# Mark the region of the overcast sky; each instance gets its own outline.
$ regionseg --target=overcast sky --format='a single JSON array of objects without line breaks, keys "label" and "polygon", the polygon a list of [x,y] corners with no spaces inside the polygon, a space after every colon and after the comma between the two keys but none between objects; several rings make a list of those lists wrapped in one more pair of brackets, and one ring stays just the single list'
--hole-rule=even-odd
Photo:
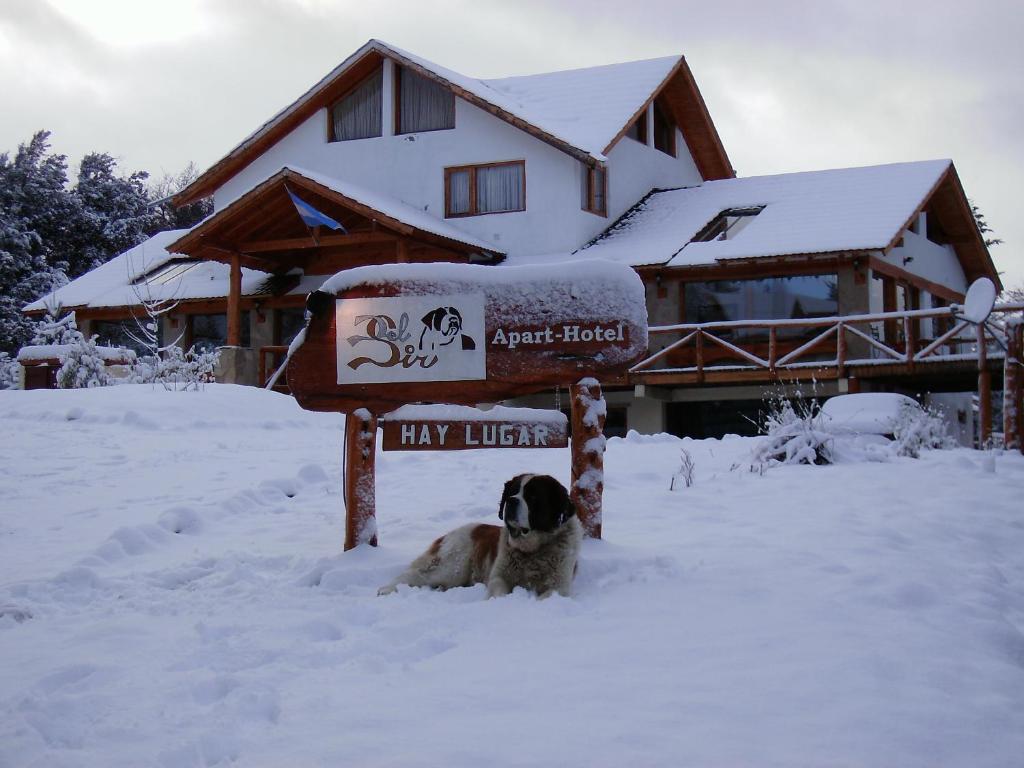
[{"label": "overcast sky", "polygon": [[498,77],[685,53],[732,161],[741,176],[934,158],[953,158],[967,192],[1005,243],[992,250],[1007,285],[1024,284],[1024,221],[1015,204],[1024,178],[1024,143],[1020,140],[1024,106],[1024,3],[1007,0],[807,2],[584,0],[492,2],[485,0],[336,0],[0,0],[0,151],[13,151],[37,129],[51,130],[54,150],[67,154],[73,167],[86,151],[106,151],[119,158],[123,171],[177,172],[191,160],[204,170],[275,112],[284,107],[372,36],[474,77]]}]

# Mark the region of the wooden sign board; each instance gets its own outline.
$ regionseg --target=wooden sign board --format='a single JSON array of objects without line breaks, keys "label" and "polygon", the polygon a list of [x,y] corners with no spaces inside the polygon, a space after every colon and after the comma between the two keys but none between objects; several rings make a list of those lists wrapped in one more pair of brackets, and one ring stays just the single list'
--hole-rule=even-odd
[{"label": "wooden sign board", "polygon": [[361,407],[379,415],[408,403],[425,402],[469,405],[494,402],[595,376],[609,384],[625,378],[628,368],[644,356],[648,347],[644,286],[634,271],[625,265],[594,261],[546,266],[500,267],[458,264],[399,264],[357,268],[339,273],[309,298],[310,321],[302,344],[292,352],[287,370],[289,387],[302,407],[311,410],[350,412]]},{"label": "wooden sign board", "polygon": [[468,407],[428,406],[407,406],[383,417],[383,436],[382,447],[384,451],[459,450],[491,448],[563,448],[568,446],[567,418],[561,412],[518,408],[496,408],[491,411],[483,411]]}]

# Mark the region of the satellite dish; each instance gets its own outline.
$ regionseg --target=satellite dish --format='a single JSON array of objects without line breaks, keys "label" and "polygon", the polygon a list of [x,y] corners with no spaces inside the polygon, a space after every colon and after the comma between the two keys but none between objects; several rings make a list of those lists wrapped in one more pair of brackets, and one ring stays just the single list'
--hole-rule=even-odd
[{"label": "satellite dish", "polygon": [[981,277],[973,282],[970,286],[961,309],[961,314],[964,319],[975,324],[981,324],[988,318],[993,308],[997,293],[994,283],[988,277]]}]

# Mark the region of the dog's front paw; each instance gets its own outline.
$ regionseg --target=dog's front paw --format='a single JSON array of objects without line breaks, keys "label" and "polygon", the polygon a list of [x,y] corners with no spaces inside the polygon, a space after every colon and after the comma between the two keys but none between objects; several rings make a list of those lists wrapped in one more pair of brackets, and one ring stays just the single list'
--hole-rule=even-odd
[{"label": "dog's front paw", "polygon": [[389,584],[378,589],[377,594],[379,596],[385,596],[393,593],[397,591],[397,586],[393,584]]},{"label": "dog's front paw", "polygon": [[503,579],[493,578],[487,584],[487,598],[502,597],[510,594],[511,590],[509,586]]}]

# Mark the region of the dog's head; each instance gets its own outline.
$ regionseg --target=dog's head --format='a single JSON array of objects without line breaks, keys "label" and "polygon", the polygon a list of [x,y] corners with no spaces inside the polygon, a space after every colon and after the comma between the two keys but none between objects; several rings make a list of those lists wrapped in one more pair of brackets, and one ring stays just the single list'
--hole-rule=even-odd
[{"label": "dog's head", "polygon": [[498,514],[505,524],[510,548],[528,552],[535,551],[576,512],[569,494],[559,481],[547,475],[522,474],[505,483]]}]

